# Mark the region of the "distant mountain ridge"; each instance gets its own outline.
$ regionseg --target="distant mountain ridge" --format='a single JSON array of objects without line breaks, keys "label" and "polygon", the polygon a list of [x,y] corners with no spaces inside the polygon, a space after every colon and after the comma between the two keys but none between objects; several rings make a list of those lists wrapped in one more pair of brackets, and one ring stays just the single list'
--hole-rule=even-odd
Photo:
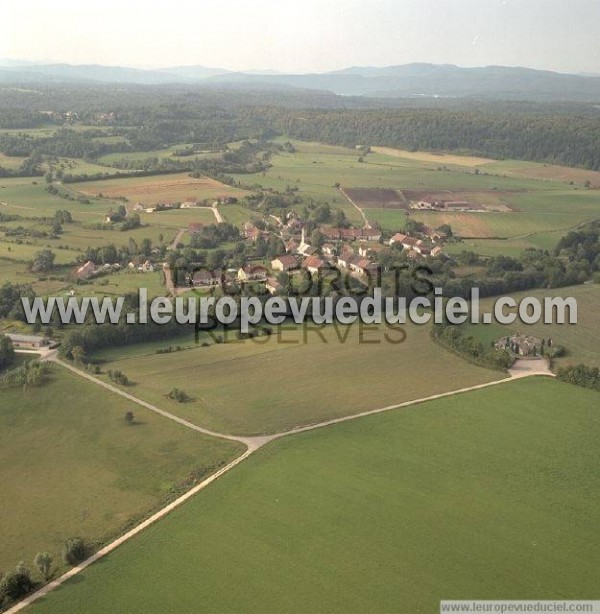
[{"label": "distant mountain ridge", "polygon": [[0,83],[38,82],[127,83],[144,85],[191,84],[212,86],[223,85],[234,85],[239,87],[292,88],[327,91],[344,96],[362,96],[392,98],[407,97],[453,98],[476,97],[510,100],[551,100],[600,101],[600,76],[567,74],[530,68],[495,66],[467,68],[448,64],[440,65],[421,63],[381,67],[352,67],[325,73],[299,74],[284,74],[269,70],[238,72],[198,65],[180,66],[150,70],[115,66],[55,64],[40,64],[0,60]]}]

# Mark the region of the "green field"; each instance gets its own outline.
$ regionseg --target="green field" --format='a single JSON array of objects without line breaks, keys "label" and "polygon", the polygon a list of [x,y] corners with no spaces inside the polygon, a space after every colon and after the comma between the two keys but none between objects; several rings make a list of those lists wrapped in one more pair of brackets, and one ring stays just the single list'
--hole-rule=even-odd
[{"label": "green field", "polygon": [[[386,333],[393,342],[404,338],[401,333],[375,327],[343,326],[323,328],[320,332],[305,332],[295,325],[282,327],[271,336],[240,342],[231,341],[170,354],[137,355],[127,352],[126,357],[102,364],[103,369],[120,369],[135,383],[135,394],[193,422],[223,432],[250,434],[287,430],[294,427],[384,406],[501,378],[504,374],[474,366],[443,350],[430,339],[428,326],[409,325],[405,327],[405,342],[396,344],[386,341]],[[183,389],[192,399],[189,403],[178,403],[164,397],[174,387]]]},{"label": "green field", "polygon": [[[409,211],[410,217],[435,227],[449,223],[457,235],[477,239],[489,238],[506,239],[503,248],[516,254],[528,247],[537,247],[540,241],[551,248],[570,229],[600,216],[600,193],[596,190],[581,189],[584,177],[596,181],[600,175],[576,169],[513,161],[478,164],[476,174],[472,167],[471,158],[465,157],[462,165],[460,156],[441,157],[420,152],[403,152],[406,157],[378,152],[369,154],[362,163],[358,162],[359,153],[354,149],[294,141],[297,152],[276,154],[271,158],[272,167],[263,175],[235,175],[236,179],[244,184],[258,184],[266,188],[284,190],[288,187],[298,188],[299,195],[330,202],[334,207],[342,208],[353,223],[362,224],[362,219],[356,210],[333,185],[337,183],[349,188],[384,188],[422,190],[451,190],[471,192],[489,192],[491,196],[501,193],[514,212],[500,213],[435,212]],[[369,220],[380,224],[385,231],[392,233],[402,229],[407,219],[405,210],[368,208],[365,212]],[[486,242],[475,244],[485,255],[501,253],[501,248],[490,247]],[[575,180],[573,186],[563,180],[571,174]]]},{"label": "green field", "polygon": [[131,614],[174,612],[293,612],[429,614],[438,611],[440,599],[596,599],[598,594],[600,489],[596,475],[600,421],[598,393],[537,377],[436,401],[279,440],[261,451],[179,509],[30,608],[35,614],[127,612]]},{"label": "green field", "polygon": [[[20,388],[0,391],[0,481],[2,485],[0,569],[7,570],[23,560],[29,563],[38,551],[50,551],[60,569],[60,549],[65,539],[77,535],[91,541],[100,541],[117,534],[130,520],[137,520],[160,504],[165,504],[170,491],[194,472],[209,473],[221,462],[230,459],[241,451],[241,447],[226,441],[209,438],[170,421],[55,366],[49,384],[23,392]],[[124,423],[124,413],[130,410],[134,412],[136,424],[129,426]]]}]

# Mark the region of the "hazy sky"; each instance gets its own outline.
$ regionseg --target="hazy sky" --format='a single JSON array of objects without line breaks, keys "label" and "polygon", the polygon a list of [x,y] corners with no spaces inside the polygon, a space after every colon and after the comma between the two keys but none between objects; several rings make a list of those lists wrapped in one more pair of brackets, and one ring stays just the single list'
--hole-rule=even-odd
[{"label": "hazy sky", "polygon": [[150,67],[187,64],[223,67],[236,70],[255,68],[298,72],[325,71],[353,65],[386,65],[413,62],[451,63],[468,66],[494,64],[527,66],[570,72],[600,72],[600,0],[210,0],[179,0],[172,2],[149,0],[0,0],[0,58],[26,59],[51,62],[88,63]]}]

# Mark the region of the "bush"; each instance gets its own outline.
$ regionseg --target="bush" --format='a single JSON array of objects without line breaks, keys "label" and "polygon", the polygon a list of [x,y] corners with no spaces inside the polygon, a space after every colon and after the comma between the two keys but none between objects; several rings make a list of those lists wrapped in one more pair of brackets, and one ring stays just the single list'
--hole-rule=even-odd
[{"label": "bush", "polygon": [[62,557],[65,563],[73,566],[79,563],[85,559],[87,554],[87,550],[83,539],[76,537],[72,537],[64,543],[62,551]]},{"label": "bush", "polygon": [[557,374],[558,379],[580,386],[600,391],[600,370],[596,367],[588,367],[582,364],[578,364],[577,366],[571,366],[563,368],[559,368]]},{"label": "bush", "polygon": [[29,593],[34,587],[34,583],[30,576],[30,573],[24,562],[20,562],[17,566],[14,571],[9,572],[0,579],[0,607],[7,606],[12,603],[19,600]]},{"label": "bush", "polygon": [[190,400],[190,398],[184,391],[177,388],[173,388],[170,392],[165,395],[169,399],[182,403],[186,402]]},{"label": "bush", "polygon": [[114,382],[123,386],[127,386],[130,384],[130,380],[128,378],[124,373],[119,370],[113,371],[108,369],[107,373],[110,379]]}]

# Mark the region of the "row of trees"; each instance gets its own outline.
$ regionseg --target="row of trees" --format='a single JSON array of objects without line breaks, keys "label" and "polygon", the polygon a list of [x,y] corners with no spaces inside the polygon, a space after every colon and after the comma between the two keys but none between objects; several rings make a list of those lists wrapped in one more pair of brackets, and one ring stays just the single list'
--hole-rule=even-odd
[{"label": "row of trees", "polygon": [[557,374],[558,378],[569,383],[588,388],[600,391],[600,370],[596,367],[590,367],[583,364],[573,365],[575,366],[562,367],[557,370]]}]

